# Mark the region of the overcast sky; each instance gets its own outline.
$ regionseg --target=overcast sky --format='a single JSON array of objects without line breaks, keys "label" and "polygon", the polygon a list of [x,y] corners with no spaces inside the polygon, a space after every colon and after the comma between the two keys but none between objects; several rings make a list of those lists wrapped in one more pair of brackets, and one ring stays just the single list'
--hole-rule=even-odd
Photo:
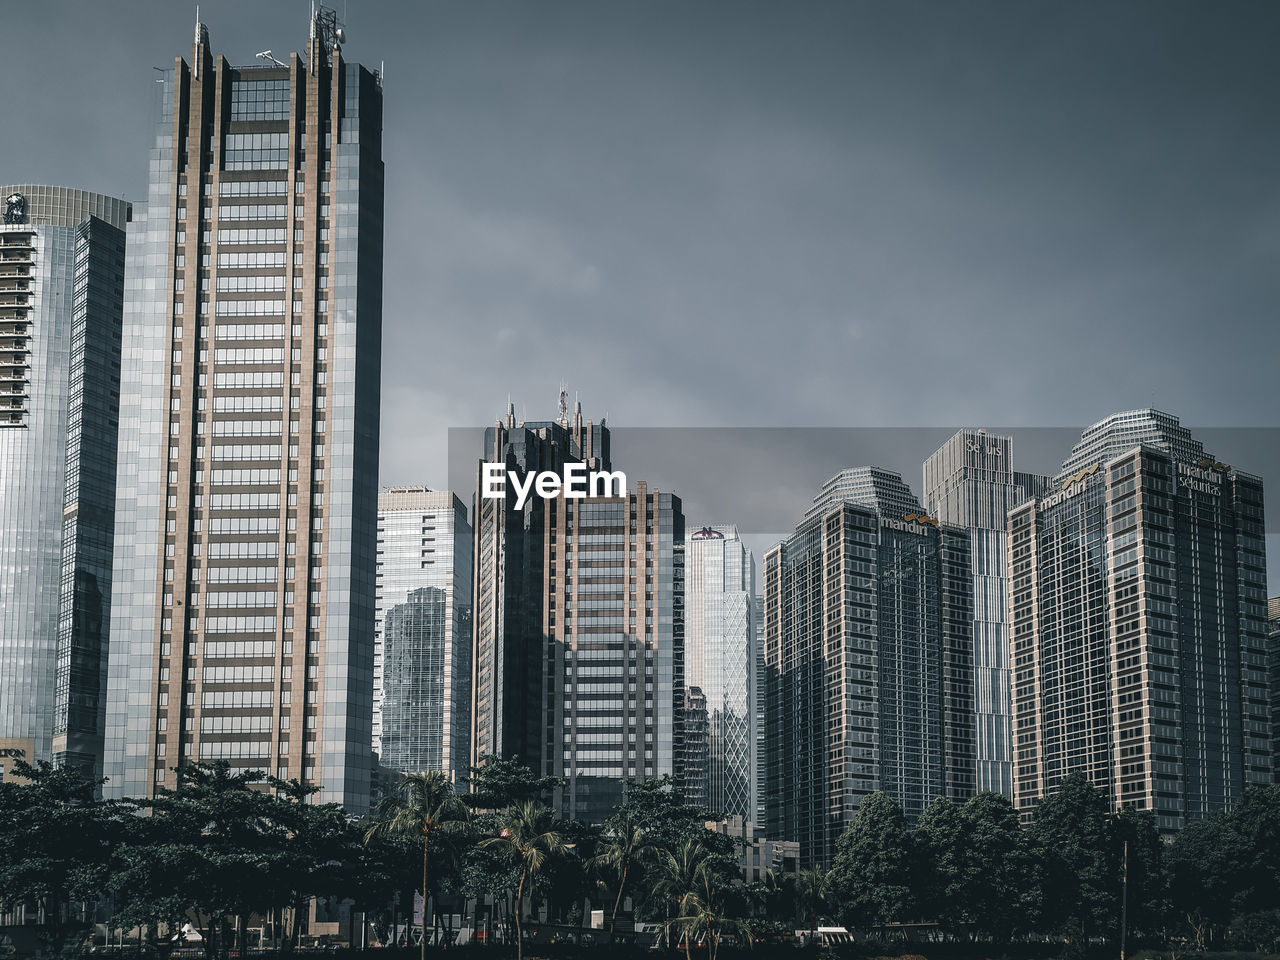
[{"label": "overcast sky", "polygon": [[[384,154],[387,174],[382,481],[446,484],[446,429],[491,422],[510,395],[531,419],[551,418],[562,378],[591,415],[621,426],[1086,425],[1115,410],[1155,404],[1194,426],[1280,425],[1277,310],[1280,297],[1280,8],[1276,3],[803,2],[384,2],[337,0],[349,58],[386,69]],[[0,182],[48,182],[143,198],[156,66],[190,54],[195,4],[48,0],[6,6],[0,72]],[[310,2],[204,2],[199,9],[216,50],[238,64],[304,47]],[[633,477],[645,470],[616,451]]]}]

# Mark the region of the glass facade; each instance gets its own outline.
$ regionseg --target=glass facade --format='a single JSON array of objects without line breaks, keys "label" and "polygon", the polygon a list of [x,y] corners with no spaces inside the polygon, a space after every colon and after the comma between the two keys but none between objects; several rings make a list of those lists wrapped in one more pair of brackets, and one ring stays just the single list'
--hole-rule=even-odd
[{"label": "glass facade", "polygon": [[[514,498],[476,500],[473,692],[473,763],[490,754],[519,758],[541,774],[565,777],[567,784],[555,799],[563,815],[598,822],[610,814],[628,780],[677,774],[684,686],[685,529],[679,497],[650,490],[642,483],[625,496],[577,499],[533,497],[517,512]],[[510,404],[505,420],[485,432],[486,461],[501,462],[522,476],[532,471],[562,471],[565,463],[582,462],[591,470],[610,470],[608,429],[582,419],[580,408],[558,421],[517,422]]]},{"label": "glass facade", "polygon": [[976,789],[998,792],[1012,799],[1012,745],[1009,695],[1010,683],[1006,612],[1008,584],[1006,565],[1008,512],[1031,497],[1046,491],[1049,478],[1013,472],[1013,439],[975,430],[960,430],[923,463],[925,501],[929,513],[941,523],[967,528],[971,544],[973,579],[976,769]]},{"label": "glass facade", "polygon": [[[757,648],[754,591],[755,563],[733,526],[702,526],[687,535],[685,547],[686,580],[685,689],[697,689],[707,717],[705,774],[698,789],[689,775],[684,776],[686,800],[704,805],[718,814],[754,820],[757,806],[756,703]],[[686,755],[694,748],[686,741]]]},{"label": "glass facade", "polygon": [[464,505],[453,493],[399,486],[379,495],[377,583],[377,621],[375,625],[373,745],[383,767],[403,772],[441,770],[458,779],[466,777],[470,754],[470,729],[472,532]]},{"label": "glass facade", "polygon": [[902,517],[901,477],[880,502],[838,501],[809,513],[791,538],[771,550],[765,559],[764,634],[766,685],[766,811],[769,836],[798,840],[802,863],[831,864],[837,838],[853,819],[862,796],[882,791],[900,803],[912,823],[932,799],[944,795],[960,801],[975,793],[970,540],[962,529],[942,527],[913,511]]},{"label": "glass facade", "polygon": [[63,187],[20,185],[0,188],[5,197],[20,196],[22,213],[0,227],[0,749],[22,752],[23,759],[73,764],[92,777],[101,776],[107,612],[111,597],[112,540],[125,234],[131,206],[117,199]]},{"label": "glass facade", "polygon": [[[1011,626],[1016,805],[1023,818],[1073,770],[1080,769],[1120,807],[1152,811],[1162,832],[1230,807],[1249,785],[1271,781],[1266,653],[1265,559],[1262,480],[1214,460],[1170,415],[1141,410],[1102,421],[1116,425],[1116,438],[1097,425],[1084,435],[1101,459],[1080,467],[1078,444],[1051,494],[1017,508],[1010,516]],[[1159,428],[1143,430],[1139,443],[1130,447],[1134,422]]]},{"label": "glass facade", "polygon": [[341,58],[322,14],[317,14],[306,56],[285,66],[235,67],[214,58],[201,25],[190,59],[162,78],[146,214],[132,225],[126,283],[122,421],[118,464],[115,578],[122,590],[112,609],[106,771],[112,796],[139,796],[175,782],[173,769],[186,758],[219,758],[320,785],[319,797],[360,813],[369,803],[372,775],[371,729],[381,325],[382,218],[381,87],[378,76]]}]

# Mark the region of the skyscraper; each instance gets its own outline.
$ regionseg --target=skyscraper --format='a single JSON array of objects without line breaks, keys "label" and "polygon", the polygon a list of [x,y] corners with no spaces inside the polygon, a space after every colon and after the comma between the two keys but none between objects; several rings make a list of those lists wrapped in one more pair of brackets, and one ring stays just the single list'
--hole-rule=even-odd
[{"label": "skyscraper", "polygon": [[1273,762],[1273,781],[1280,784],[1280,597],[1273,597],[1268,600],[1268,650],[1269,660],[1271,727]]},{"label": "skyscraper", "polygon": [[106,673],[105,644],[111,585],[125,234],[132,208],[122,200],[70,188],[25,185],[0,188],[6,211],[0,230],[0,758],[0,781],[12,758],[74,765],[93,778],[101,777]]},{"label": "skyscraper", "polygon": [[472,534],[465,505],[455,494],[418,487],[393,487],[379,494],[377,582],[377,620],[375,626],[373,744],[383,766],[403,772],[437,770],[465,778],[469,761],[471,656]]},{"label": "skyscraper", "polygon": [[[479,763],[484,756],[517,757],[536,770],[544,765],[543,715],[546,661],[544,633],[547,615],[546,576],[548,557],[548,501],[534,496],[517,511],[514,499],[476,499],[473,504],[474,530],[472,732],[472,763]],[[566,463],[585,463],[590,469],[611,470],[608,428],[583,419],[578,405],[571,421],[518,421],[510,402],[504,418],[485,431],[483,461],[499,462],[523,476],[536,471],[562,472]],[[477,471],[477,492],[482,482]]]},{"label": "skyscraper", "polygon": [[[590,821],[602,820],[619,800],[626,780],[676,775],[683,696],[684,590],[684,521],[680,498],[638,484],[620,495],[574,499],[533,497],[518,511],[513,497],[477,500],[473,756],[517,756],[541,775],[563,776],[568,783],[555,800],[564,815]],[[535,470],[563,471],[565,463],[580,462],[610,471],[608,430],[562,408],[560,421],[517,422],[510,407],[506,419],[486,432],[486,461],[501,462],[522,477]]]},{"label": "skyscraper", "polygon": [[1013,796],[1009,688],[1010,682],[1006,614],[1008,584],[1006,566],[1008,513],[1012,508],[1047,489],[1048,478],[1013,471],[1013,439],[987,434],[985,430],[960,430],[924,462],[924,497],[928,512],[941,523],[966,528],[971,544],[972,561],[976,758],[976,788]]},{"label": "skyscraper", "polygon": [[369,803],[381,319],[383,175],[381,78],[343,57],[335,14],[317,7],[305,53],[281,62],[236,67],[212,53],[206,28],[197,24],[190,65],[181,59],[163,76],[145,216],[134,220],[127,272],[121,425],[106,768],[111,794],[137,796],[174,783],[173,767],[186,760],[218,760],[317,783],[320,801],[339,801],[357,813]]},{"label": "skyscraper", "polygon": [[[968,536],[960,529],[940,527],[922,511],[899,475],[874,468],[858,468],[829,481],[793,536],[766,554],[764,578],[767,766],[765,780],[768,835],[798,840],[803,863],[831,863],[837,838],[852,819],[863,795],[880,790],[897,800],[913,823],[931,800],[942,795],[963,800],[974,793],[974,761],[971,580]],[[845,500],[829,493],[842,488],[866,500]]]},{"label": "skyscraper", "polygon": [[1266,654],[1265,559],[1262,480],[1217,461],[1172,416],[1148,409],[1113,415],[1090,428],[1068,458],[1051,494],[1015,508],[1010,516],[1009,552],[1016,806],[1024,818],[1073,770],[1082,769],[1116,806],[1154,811],[1159,829],[1169,831],[1235,803],[1247,785],[1271,779]]},{"label": "skyscraper", "polygon": [[705,792],[695,792],[691,783],[685,782],[685,797],[723,815],[755,820],[757,799],[756,716],[756,633],[754,593],[755,564],[751,551],[744,546],[734,526],[703,526],[688,533],[685,546],[686,596],[684,674],[686,687],[699,689],[707,715]]}]

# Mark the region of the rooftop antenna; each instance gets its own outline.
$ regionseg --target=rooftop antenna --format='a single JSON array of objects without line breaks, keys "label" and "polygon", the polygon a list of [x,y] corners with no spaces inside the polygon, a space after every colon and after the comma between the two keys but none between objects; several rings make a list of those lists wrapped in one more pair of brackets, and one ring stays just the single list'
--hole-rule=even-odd
[{"label": "rooftop antenna", "polygon": [[267,60],[281,67],[286,67],[287,65],[282,61],[274,57],[271,50],[268,49],[256,54],[256,58]]},{"label": "rooftop antenna", "polygon": [[568,426],[568,414],[567,385],[562,379],[560,386],[558,406],[559,414],[559,421],[562,426]]}]

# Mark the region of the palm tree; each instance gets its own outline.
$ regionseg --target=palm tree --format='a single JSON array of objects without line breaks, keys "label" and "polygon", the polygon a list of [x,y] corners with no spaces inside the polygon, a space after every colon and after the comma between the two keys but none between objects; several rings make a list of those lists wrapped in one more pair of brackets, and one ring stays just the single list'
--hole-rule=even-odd
[{"label": "palm tree", "polygon": [[526,801],[508,812],[501,820],[502,828],[500,835],[481,840],[481,846],[495,845],[508,847],[520,863],[521,871],[514,914],[518,960],[523,960],[523,948],[521,916],[524,893],[527,883],[541,871],[548,858],[567,852],[571,847],[557,830],[552,811],[538,801]]},{"label": "palm tree", "polygon": [[691,960],[691,947],[692,931],[698,926],[690,920],[690,909],[698,895],[701,877],[708,861],[708,851],[703,845],[693,840],[686,840],[676,851],[657,848],[655,860],[657,880],[653,890],[653,896],[675,905],[676,917],[665,924],[667,928],[677,927],[683,929],[687,959]]},{"label": "palm tree", "polygon": [[617,871],[619,878],[617,893],[610,922],[610,933],[615,931],[617,913],[627,884],[629,871],[649,854],[654,848],[638,817],[629,811],[623,813],[617,821],[611,824],[601,852],[587,863],[589,867],[603,867]]},{"label": "palm tree", "polygon": [[[708,960],[715,960],[722,937],[726,934],[735,935],[749,946],[754,946],[750,926],[742,921],[726,917],[723,913],[723,902],[720,896],[714,870],[709,860],[704,860],[696,868],[696,886],[693,895],[685,900],[683,920],[689,932],[700,926],[707,932]],[[686,933],[686,948],[688,949],[688,933]]]},{"label": "palm tree", "polygon": [[445,774],[437,771],[404,775],[393,792],[382,798],[376,810],[373,822],[366,830],[364,836],[366,845],[376,837],[415,837],[420,834],[423,842],[422,865],[422,891],[424,911],[421,957],[425,960],[427,943],[425,913],[428,894],[428,876],[429,856],[433,838],[437,835],[456,833],[468,819],[468,810],[455,793],[452,783]]},{"label": "palm tree", "polygon": [[816,930],[818,917],[825,905],[824,900],[828,885],[829,873],[816,866],[802,869],[796,874],[795,886],[797,905],[805,921],[812,915],[814,919],[813,926]]}]

